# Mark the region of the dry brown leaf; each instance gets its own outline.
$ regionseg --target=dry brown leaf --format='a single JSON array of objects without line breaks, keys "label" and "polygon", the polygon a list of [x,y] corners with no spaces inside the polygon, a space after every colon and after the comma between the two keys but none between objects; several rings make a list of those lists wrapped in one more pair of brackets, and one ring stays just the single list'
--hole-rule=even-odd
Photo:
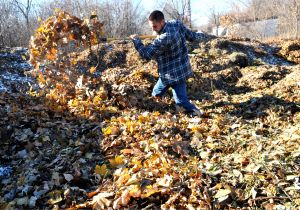
[{"label": "dry brown leaf", "polygon": [[114,196],[114,193],[112,192],[103,192],[101,193],[100,193],[94,196],[91,202],[92,205],[94,209],[106,209],[111,206],[112,202],[112,199],[109,200],[108,198]]}]

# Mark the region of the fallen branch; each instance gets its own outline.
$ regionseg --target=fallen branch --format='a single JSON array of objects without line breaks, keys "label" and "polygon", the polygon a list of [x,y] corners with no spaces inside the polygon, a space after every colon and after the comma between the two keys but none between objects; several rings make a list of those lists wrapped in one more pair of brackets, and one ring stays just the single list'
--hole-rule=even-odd
[{"label": "fallen branch", "polygon": [[259,197],[252,199],[248,200],[251,202],[259,200],[264,200],[275,199],[280,200],[289,199],[289,197],[283,197],[273,196],[269,196],[267,197]]}]

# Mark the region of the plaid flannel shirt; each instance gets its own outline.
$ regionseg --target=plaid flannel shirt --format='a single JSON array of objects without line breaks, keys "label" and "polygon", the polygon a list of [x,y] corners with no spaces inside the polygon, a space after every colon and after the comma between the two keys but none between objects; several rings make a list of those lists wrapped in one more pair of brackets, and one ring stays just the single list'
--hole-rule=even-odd
[{"label": "plaid flannel shirt", "polygon": [[159,75],[162,81],[166,85],[171,85],[179,82],[184,81],[189,77],[193,75],[188,55],[186,41],[199,41],[207,38],[208,35],[200,32],[194,32],[187,28],[179,21],[173,20],[167,22],[156,38],[149,46],[145,46],[139,38],[133,39],[133,42],[136,49],[143,58],[149,60],[154,58],[157,62]]}]

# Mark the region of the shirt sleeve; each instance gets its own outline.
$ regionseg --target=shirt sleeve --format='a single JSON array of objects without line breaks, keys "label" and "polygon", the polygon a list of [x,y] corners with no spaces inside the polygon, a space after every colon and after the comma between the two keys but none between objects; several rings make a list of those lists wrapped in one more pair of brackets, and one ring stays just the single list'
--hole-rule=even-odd
[{"label": "shirt sleeve", "polygon": [[166,34],[163,34],[159,36],[150,44],[151,45],[145,46],[139,38],[133,39],[133,42],[136,49],[143,58],[147,60],[154,59],[168,49],[169,44],[171,41],[170,37]]},{"label": "shirt sleeve", "polygon": [[201,32],[194,32],[186,27],[184,24],[178,21],[178,23],[180,26],[181,31],[184,33],[186,40],[191,42],[196,41],[207,41],[213,38],[215,38],[215,36],[211,35]]}]

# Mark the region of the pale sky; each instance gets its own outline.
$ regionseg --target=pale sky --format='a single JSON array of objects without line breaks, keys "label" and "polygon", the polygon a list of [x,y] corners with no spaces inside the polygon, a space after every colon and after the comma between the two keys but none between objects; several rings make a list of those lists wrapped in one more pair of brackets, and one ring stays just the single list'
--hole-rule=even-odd
[{"label": "pale sky", "polygon": [[[221,13],[229,10],[232,8],[232,4],[234,3],[238,5],[243,6],[240,2],[243,2],[239,0],[191,0],[192,20],[194,22],[195,22],[197,26],[205,24],[208,20],[208,16],[212,13],[210,12],[214,9],[216,13]],[[156,2],[158,1],[152,0],[142,0],[142,6],[143,6],[145,10],[151,11],[155,9],[162,10],[162,8],[157,7]]]}]

